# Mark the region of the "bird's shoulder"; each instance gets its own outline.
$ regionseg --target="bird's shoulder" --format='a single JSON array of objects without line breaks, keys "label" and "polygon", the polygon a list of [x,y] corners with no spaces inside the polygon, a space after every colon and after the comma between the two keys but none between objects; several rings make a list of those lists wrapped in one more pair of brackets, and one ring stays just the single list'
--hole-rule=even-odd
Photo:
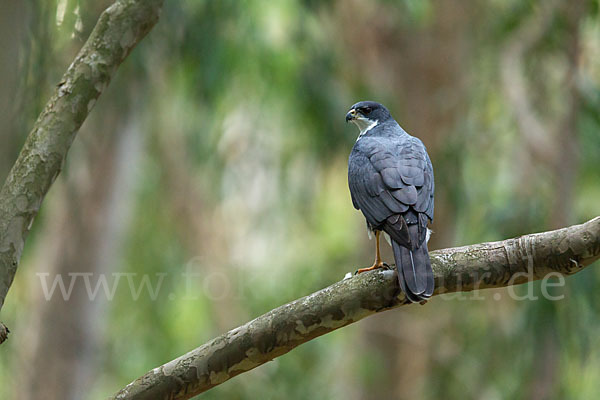
[{"label": "bird's shoulder", "polygon": [[377,125],[371,129],[365,134],[359,137],[353,147],[353,153],[358,154],[363,154],[367,156],[385,150],[394,152],[397,148],[405,146],[409,135],[405,132],[396,124],[394,126],[386,123],[386,124]]},{"label": "bird's shoulder", "polygon": [[426,148],[420,139],[405,133],[394,136],[365,136],[360,138],[355,144],[351,153],[351,157],[366,157],[373,163],[379,164],[383,161],[387,163],[413,159],[424,162],[428,161],[428,157]]}]

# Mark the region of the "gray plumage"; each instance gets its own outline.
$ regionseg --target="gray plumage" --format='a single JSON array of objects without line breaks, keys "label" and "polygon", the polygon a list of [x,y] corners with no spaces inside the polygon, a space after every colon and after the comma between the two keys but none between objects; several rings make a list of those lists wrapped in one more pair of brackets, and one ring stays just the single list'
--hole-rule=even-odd
[{"label": "gray plumage", "polygon": [[434,288],[433,274],[428,253],[426,238],[428,222],[433,220],[434,208],[434,182],[433,167],[423,143],[417,138],[406,133],[392,117],[384,106],[374,102],[359,102],[353,106],[346,120],[362,120],[361,133],[350,154],[348,168],[348,181],[354,207],[363,212],[370,230],[382,230],[391,236],[394,256],[398,272],[400,286],[409,301],[416,302],[426,300],[432,295]]}]

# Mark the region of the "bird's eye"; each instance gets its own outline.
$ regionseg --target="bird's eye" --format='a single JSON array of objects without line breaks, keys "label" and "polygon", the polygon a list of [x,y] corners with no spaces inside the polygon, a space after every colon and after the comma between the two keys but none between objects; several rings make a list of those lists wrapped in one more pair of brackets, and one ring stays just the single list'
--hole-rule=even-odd
[{"label": "bird's eye", "polygon": [[365,107],[361,109],[362,113],[366,115],[370,113],[373,110],[369,107]]}]

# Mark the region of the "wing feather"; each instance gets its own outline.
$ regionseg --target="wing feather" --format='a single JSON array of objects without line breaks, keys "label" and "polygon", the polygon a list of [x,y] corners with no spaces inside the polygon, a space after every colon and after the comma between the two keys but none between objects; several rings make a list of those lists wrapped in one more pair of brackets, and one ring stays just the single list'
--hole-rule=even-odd
[{"label": "wing feather", "polygon": [[[355,144],[349,160],[349,184],[354,206],[363,212],[369,224],[376,228],[383,229],[400,244],[410,248],[419,244],[411,243],[406,224],[419,224],[418,235],[420,243],[426,231],[427,221],[433,219],[433,194],[434,190],[433,169],[425,148],[419,139],[407,135],[400,138],[362,138]],[[423,213],[427,217],[420,217]]]}]

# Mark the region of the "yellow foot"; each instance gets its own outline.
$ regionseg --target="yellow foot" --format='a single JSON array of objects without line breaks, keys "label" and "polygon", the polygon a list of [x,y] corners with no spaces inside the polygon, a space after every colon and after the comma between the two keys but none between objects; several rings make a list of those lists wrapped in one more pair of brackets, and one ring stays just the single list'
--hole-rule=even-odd
[{"label": "yellow foot", "polygon": [[357,274],[358,274],[376,269],[383,268],[385,268],[385,264],[381,261],[379,262],[374,264],[370,267],[368,268],[364,268],[358,269]]}]

